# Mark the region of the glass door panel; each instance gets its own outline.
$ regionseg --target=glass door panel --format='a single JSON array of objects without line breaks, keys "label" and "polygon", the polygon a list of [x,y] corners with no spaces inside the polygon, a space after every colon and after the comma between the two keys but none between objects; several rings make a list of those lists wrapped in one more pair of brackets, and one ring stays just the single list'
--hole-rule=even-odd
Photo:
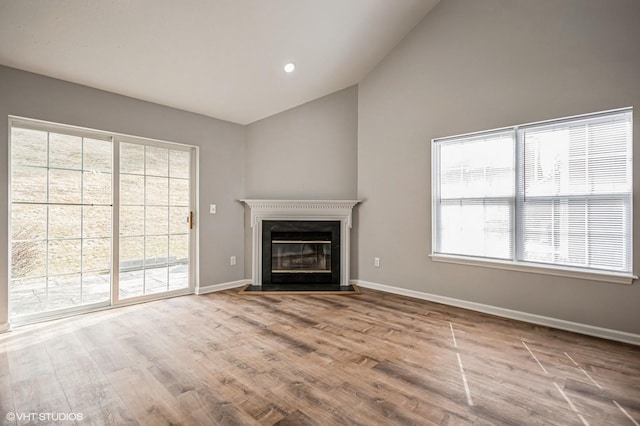
[{"label": "glass door panel", "polygon": [[13,125],[11,129],[11,249],[10,314],[13,319],[54,312],[62,309],[79,308],[85,305],[109,302],[111,293],[111,256],[112,142],[110,138],[100,139],[60,131],[35,129]]},{"label": "glass door panel", "polygon": [[189,220],[191,193],[191,156],[189,150],[182,150],[161,146],[124,142],[120,142],[120,264],[119,297],[122,299],[189,288],[190,284],[189,267],[189,249],[190,227]]}]

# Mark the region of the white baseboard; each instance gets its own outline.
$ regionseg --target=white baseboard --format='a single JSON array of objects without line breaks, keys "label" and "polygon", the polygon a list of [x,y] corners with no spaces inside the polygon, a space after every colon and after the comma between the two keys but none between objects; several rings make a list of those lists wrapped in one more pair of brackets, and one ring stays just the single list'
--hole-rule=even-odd
[{"label": "white baseboard", "polygon": [[10,323],[8,322],[3,322],[5,323],[0,323],[0,333],[8,332],[11,328]]},{"label": "white baseboard", "polygon": [[405,296],[462,308],[526,322],[578,333],[636,345],[640,346],[640,335],[631,333],[573,322],[504,308],[468,301],[411,290],[365,281],[358,280],[351,280],[352,283],[362,287]]},{"label": "white baseboard", "polygon": [[199,295],[226,290],[243,286],[250,283],[251,280],[244,279],[236,281],[212,285],[196,288],[195,293],[197,295]]}]

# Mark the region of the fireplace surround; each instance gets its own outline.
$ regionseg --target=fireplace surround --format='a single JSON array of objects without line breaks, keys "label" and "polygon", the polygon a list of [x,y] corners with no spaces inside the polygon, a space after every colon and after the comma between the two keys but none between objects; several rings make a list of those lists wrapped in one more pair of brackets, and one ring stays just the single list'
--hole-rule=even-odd
[{"label": "fireplace surround", "polygon": [[340,284],[340,221],[297,221],[264,220],[262,226],[262,281],[264,285],[277,284]]},{"label": "fireplace surround", "polygon": [[314,284],[329,284],[341,287],[349,286],[350,230],[352,226],[352,209],[360,201],[354,200],[251,200],[242,200],[250,209],[250,222],[252,230],[252,286],[272,285],[303,284],[312,288]]}]

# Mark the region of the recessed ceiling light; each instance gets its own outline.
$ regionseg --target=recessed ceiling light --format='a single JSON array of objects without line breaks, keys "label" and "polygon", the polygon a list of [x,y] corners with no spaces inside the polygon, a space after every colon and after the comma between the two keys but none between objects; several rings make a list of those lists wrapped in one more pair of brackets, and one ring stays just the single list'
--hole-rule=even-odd
[{"label": "recessed ceiling light", "polygon": [[285,72],[290,73],[294,71],[296,66],[295,65],[293,62],[288,62],[290,63],[285,64],[284,69]]}]

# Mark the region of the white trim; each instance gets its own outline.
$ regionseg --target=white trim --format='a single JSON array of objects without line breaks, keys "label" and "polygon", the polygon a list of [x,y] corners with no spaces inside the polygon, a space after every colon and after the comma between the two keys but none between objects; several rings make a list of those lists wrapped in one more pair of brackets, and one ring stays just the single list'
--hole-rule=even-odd
[{"label": "white trim", "polygon": [[[92,313],[110,310],[115,310],[124,307],[151,302],[164,300],[177,297],[190,295],[194,293],[188,289],[181,289],[163,293],[155,293],[151,295],[160,296],[153,298],[149,298],[148,295],[125,299],[117,304],[110,304],[107,302],[99,303],[92,305],[82,305],[75,307],[54,311],[50,311],[30,316],[25,316],[15,319],[11,324],[15,327],[20,327],[43,322],[63,319]],[[0,334],[2,330],[0,326]]]},{"label": "white trim", "polygon": [[53,320],[70,316],[74,316],[88,312],[105,309],[111,307],[109,299],[104,301],[86,305],[77,305],[59,309],[48,311],[43,311],[24,315],[12,318],[12,323],[14,326],[18,326],[45,321]]},{"label": "white trim", "polygon": [[196,288],[195,295],[201,295],[213,292],[217,292],[240,287],[251,283],[251,280],[242,279],[244,280],[241,280],[230,282],[218,284],[210,285],[202,287]]},{"label": "white trim", "polygon": [[161,300],[193,294],[194,294],[193,289],[187,288],[171,290],[168,291],[148,294],[120,299],[117,304],[112,304],[111,306],[107,306],[107,308],[115,308],[132,305]]},{"label": "white trim", "polygon": [[193,145],[190,157],[191,164],[190,187],[190,208],[193,212],[194,218],[193,229],[190,230],[189,239],[189,249],[190,263],[189,261],[190,274],[189,287],[195,293],[200,285],[200,218],[199,214],[200,210],[200,199],[199,195],[200,183],[200,168],[199,164],[200,158],[200,147]]},{"label": "white trim", "polygon": [[627,107],[623,107],[597,112],[593,112],[580,114],[558,118],[525,123],[480,131],[470,132],[448,136],[432,138],[431,142],[438,140],[446,140],[470,137],[487,133],[497,132],[520,127],[533,126],[556,122],[570,121],[580,119],[616,113],[633,112],[633,106],[629,106]]},{"label": "white trim", "polygon": [[605,328],[548,317],[474,302],[406,289],[360,280],[353,280],[350,282],[362,287],[429,301],[485,313],[497,316],[545,326],[558,329],[635,345],[640,346],[640,334],[631,333]]},{"label": "white trim", "polygon": [[576,268],[547,265],[540,265],[520,262],[504,261],[493,259],[487,259],[471,258],[462,256],[435,254],[430,254],[432,261],[482,267],[548,275],[549,275],[604,282],[617,284],[630,285],[639,277],[635,275],[605,271],[600,272],[595,270],[589,271]]},{"label": "white trim", "polygon": [[[111,286],[110,305],[115,305],[120,303],[120,231],[120,183],[121,179],[120,172],[120,160],[121,142],[114,137],[112,139],[112,198],[111,221],[111,232],[110,236],[111,241],[110,284]],[[118,233],[113,231],[118,229]]]},{"label": "white trim", "polygon": [[8,322],[4,322],[6,323],[0,323],[0,334],[2,333],[9,332],[11,329],[11,324]]},{"label": "white trim", "polygon": [[10,128],[12,122],[16,122],[21,127],[45,131],[51,128],[68,132],[94,138],[101,139],[105,137],[111,137],[118,138],[126,142],[136,143],[135,141],[143,140],[147,142],[165,144],[170,144],[176,146],[180,146],[184,149],[193,147],[193,145],[177,142],[141,136],[137,136],[128,134],[103,130],[86,127],[54,122],[14,115],[9,115]]}]

